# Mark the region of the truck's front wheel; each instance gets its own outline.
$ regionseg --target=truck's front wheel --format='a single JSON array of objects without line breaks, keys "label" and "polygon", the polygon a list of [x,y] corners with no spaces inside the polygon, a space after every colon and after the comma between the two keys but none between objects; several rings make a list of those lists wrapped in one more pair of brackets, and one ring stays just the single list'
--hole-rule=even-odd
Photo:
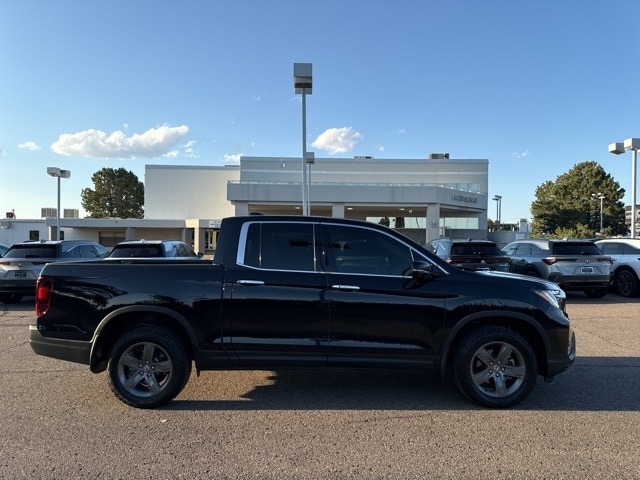
[{"label": "truck's front wheel", "polygon": [[454,361],[454,373],[457,386],[466,396],[480,405],[496,408],[505,408],[515,405],[527,397],[536,382],[537,372],[537,364],[535,354],[529,343],[519,334],[507,328],[496,326],[487,326],[470,332],[462,339],[456,351]]},{"label": "truck's front wheel", "polygon": [[126,404],[138,408],[153,408],[170,401],[178,395],[188,380],[191,369],[191,361],[183,342],[172,332],[161,327],[145,326],[128,332],[115,343],[109,357],[108,370],[110,386],[115,395]]}]

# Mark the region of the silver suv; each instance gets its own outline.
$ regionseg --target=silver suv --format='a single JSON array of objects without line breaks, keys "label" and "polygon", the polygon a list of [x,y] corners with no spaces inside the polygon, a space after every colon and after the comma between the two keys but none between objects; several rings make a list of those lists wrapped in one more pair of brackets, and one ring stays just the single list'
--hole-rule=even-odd
[{"label": "silver suv", "polygon": [[624,297],[636,297],[640,292],[640,239],[621,238],[619,239],[607,239],[595,242],[601,251],[612,258],[613,266],[613,285],[616,292]]},{"label": "silver suv", "polygon": [[15,243],[0,260],[0,301],[7,303],[17,303],[26,295],[35,295],[36,280],[45,264],[58,261],[74,261],[105,258],[109,253],[106,248],[96,242],[83,240],[65,240],[61,241],[49,241]]},{"label": "silver suv", "polygon": [[603,254],[594,242],[586,240],[519,240],[509,244],[503,248],[503,252],[512,259],[512,272],[539,277],[555,282],[565,291],[583,291],[588,297],[597,298],[604,297],[608,290],[612,273],[612,262],[610,257]]}]

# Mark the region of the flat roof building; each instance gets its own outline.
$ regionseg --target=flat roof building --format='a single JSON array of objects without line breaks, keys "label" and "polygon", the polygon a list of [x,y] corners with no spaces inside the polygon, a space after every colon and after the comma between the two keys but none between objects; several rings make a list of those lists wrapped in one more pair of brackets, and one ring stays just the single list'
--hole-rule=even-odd
[{"label": "flat roof building", "polygon": [[[404,230],[417,240],[426,241],[455,232],[459,235],[486,239],[488,198],[488,159],[450,159],[448,154],[433,154],[424,159],[378,159],[370,157],[338,158],[315,158],[310,170],[309,195],[312,215],[352,218],[387,223],[392,227]],[[195,250],[203,252],[215,248],[215,235],[221,219],[228,216],[256,213],[300,215],[302,211],[302,178],[301,159],[293,157],[257,157],[242,156],[239,165],[221,166],[177,166],[146,165],[145,170],[145,216],[144,220],[122,219],[61,219],[61,228],[73,229],[66,237],[102,240],[106,246],[122,240],[148,239],[177,239],[193,243]],[[54,220],[47,219],[48,228],[55,227]]]}]

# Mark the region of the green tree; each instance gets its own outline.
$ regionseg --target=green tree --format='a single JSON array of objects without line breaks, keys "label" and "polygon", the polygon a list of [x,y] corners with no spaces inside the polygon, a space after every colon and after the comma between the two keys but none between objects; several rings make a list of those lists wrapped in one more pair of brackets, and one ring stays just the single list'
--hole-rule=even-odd
[{"label": "green tree", "polygon": [[533,216],[532,229],[534,236],[546,236],[554,238],[562,238],[566,237],[581,238],[595,237],[600,230],[600,201],[598,194],[604,195],[603,206],[603,233],[606,237],[629,233],[625,223],[625,212],[622,200],[625,192],[615,180],[595,161],[586,161],[576,165],[566,173],[559,176],[555,182],[547,181],[536,188],[536,198],[530,207]]},{"label": "green tree", "polygon": [[94,184],[94,189],[86,188],[81,191],[81,205],[88,213],[89,218],[143,218],[144,208],[144,185],[134,173],[123,168],[116,169],[104,168],[92,174],[92,180]]}]

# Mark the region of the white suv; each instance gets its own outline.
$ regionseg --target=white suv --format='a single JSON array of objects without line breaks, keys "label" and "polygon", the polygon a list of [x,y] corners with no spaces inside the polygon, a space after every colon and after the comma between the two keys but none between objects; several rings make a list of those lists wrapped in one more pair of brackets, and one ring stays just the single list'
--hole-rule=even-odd
[{"label": "white suv", "polygon": [[624,297],[636,297],[640,292],[640,239],[629,239],[622,238],[618,239],[608,239],[597,241],[596,244],[604,254],[610,256],[613,262],[612,266],[613,274],[613,285],[617,293]]}]

